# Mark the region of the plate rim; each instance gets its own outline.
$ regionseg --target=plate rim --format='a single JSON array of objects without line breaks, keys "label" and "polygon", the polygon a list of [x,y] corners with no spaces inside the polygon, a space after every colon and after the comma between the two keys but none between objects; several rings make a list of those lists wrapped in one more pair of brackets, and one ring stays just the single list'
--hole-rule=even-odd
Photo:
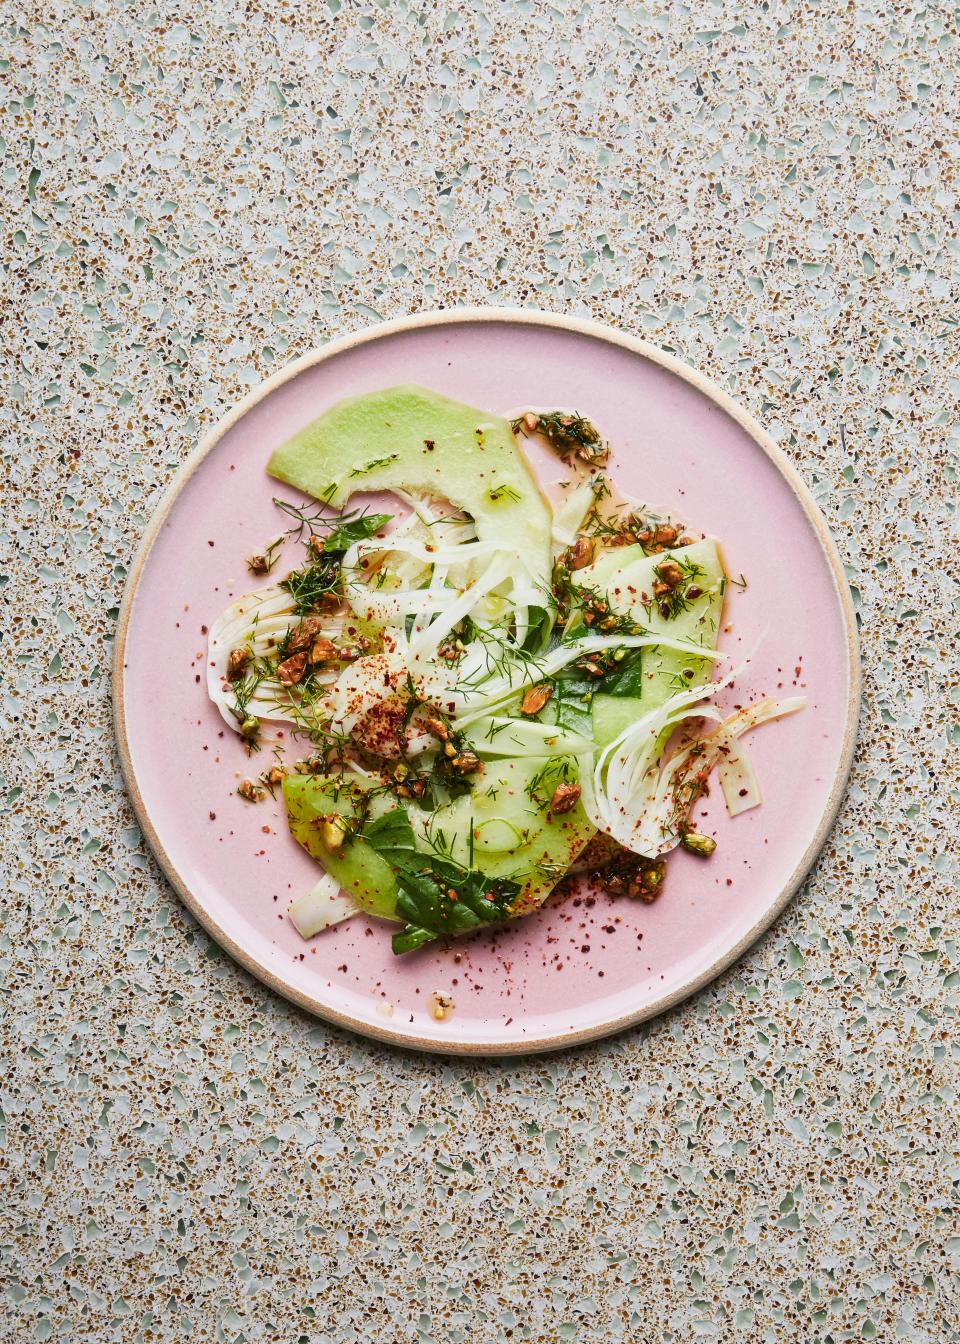
[{"label": "plate rim", "polygon": [[[251,389],[202,437],[174,475],[148,521],[128,573],[118,617],[112,657],[113,718],[122,776],[139,826],[169,884],[203,929],[247,971],[275,992],[324,1021],[380,1042],[441,1055],[518,1056],[568,1048],[611,1036],[660,1015],[699,992],[738,960],[778,919],[812,868],[833,826],[847,788],[857,740],[862,679],[856,616],[837,544],[814,497],[790,459],[756,419],[715,382],[690,365],[645,340],[595,320],[536,309],[488,305],[425,311],[384,321],[335,338],[304,353]],[[789,878],[758,921],[725,953],[684,984],[646,1006],[581,1029],[514,1041],[439,1039],[368,1022],[338,1010],[285,982],[234,939],[208,912],[178,872],[152,822],[134,770],[127,729],[125,676],[128,627],[142,574],[158,534],[189,479],[226,433],[264,398],[302,372],[355,347],[414,329],[481,322],[552,327],[618,346],[683,379],[735,420],[770,460],[793,491],[815,533],[831,571],[846,638],[848,688],[839,764],[818,825]]]}]

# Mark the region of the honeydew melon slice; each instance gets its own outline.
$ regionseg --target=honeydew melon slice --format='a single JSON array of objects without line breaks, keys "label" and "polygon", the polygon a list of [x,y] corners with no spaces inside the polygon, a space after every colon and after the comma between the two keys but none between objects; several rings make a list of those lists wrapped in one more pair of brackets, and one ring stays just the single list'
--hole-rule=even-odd
[{"label": "honeydew melon slice", "polygon": [[552,512],[506,420],[410,383],[341,400],[274,451],[267,468],[271,475],[337,508],[357,491],[404,490],[450,501],[474,517],[478,538],[492,542],[513,558],[513,575],[521,574],[534,586],[550,582]]}]

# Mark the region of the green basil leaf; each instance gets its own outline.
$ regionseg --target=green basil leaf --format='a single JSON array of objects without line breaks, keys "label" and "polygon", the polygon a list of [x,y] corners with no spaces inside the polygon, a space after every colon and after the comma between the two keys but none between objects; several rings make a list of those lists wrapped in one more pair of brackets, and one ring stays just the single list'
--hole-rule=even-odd
[{"label": "green basil leaf", "polygon": [[590,705],[597,683],[585,678],[574,677],[555,680],[553,697],[555,721],[558,727],[590,737],[592,733],[592,719]]},{"label": "green basil leaf", "polygon": [[383,514],[361,514],[354,518],[349,518],[335,526],[324,539],[323,551],[328,553],[343,552],[354,542],[370,538],[390,521],[393,515]]},{"label": "green basil leaf", "polygon": [[416,849],[414,835],[407,813],[399,808],[395,808],[374,820],[368,820],[360,832],[360,837],[380,854],[397,872],[414,871],[424,866],[424,856]]},{"label": "green basil leaf", "polygon": [[448,859],[417,850],[414,845],[414,835],[407,813],[398,808],[365,825],[359,835],[394,867],[398,878],[396,911],[406,922],[406,929],[394,936],[394,952],[401,953],[413,950],[436,937],[461,934],[505,919],[520,888],[520,884],[504,879],[491,879],[478,870],[469,870]]},{"label": "green basil leaf", "polygon": [[553,628],[554,615],[552,611],[541,607],[531,607],[529,617],[529,627],[522,646],[525,652],[539,653],[545,650]]},{"label": "green basil leaf", "polygon": [[626,657],[609,673],[600,681],[598,689],[608,695],[616,697],[640,697],[643,691],[643,649],[636,649],[627,653]]},{"label": "green basil leaf", "polygon": [[408,925],[405,929],[393,935],[391,940],[392,950],[395,955],[401,955],[418,949],[428,942],[436,939],[438,935],[432,931]]}]

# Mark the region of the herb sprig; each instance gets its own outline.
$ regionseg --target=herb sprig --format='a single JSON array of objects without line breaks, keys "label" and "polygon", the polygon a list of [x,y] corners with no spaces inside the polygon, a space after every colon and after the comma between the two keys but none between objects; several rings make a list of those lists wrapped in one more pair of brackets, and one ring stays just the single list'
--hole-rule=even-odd
[{"label": "herb sprig", "polygon": [[292,525],[265,547],[263,552],[250,557],[247,563],[250,571],[260,576],[269,573],[286,541],[291,538],[298,542],[306,542],[314,552],[344,553],[353,542],[369,538],[391,521],[392,515],[357,510],[337,516],[330,516],[327,503],[301,505],[274,496],[272,503],[293,521]]},{"label": "herb sprig", "polygon": [[558,785],[577,781],[578,774],[575,764],[569,757],[552,757],[529,781],[525,790],[532,801],[541,811],[547,808]]},{"label": "herb sprig", "polygon": [[363,825],[359,836],[389,862],[397,874],[396,912],[406,921],[404,929],[393,935],[392,948],[399,955],[416,949],[442,936],[466,933],[483,926],[503,922],[520,890],[520,884],[506,879],[491,879],[481,872],[464,866],[440,852],[440,843],[434,835],[434,853],[426,853],[416,847],[414,833],[407,812],[397,808]]},{"label": "herb sprig", "polygon": [[[304,529],[309,529],[308,548],[314,559],[304,567],[289,574],[280,584],[292,597],[299,614],[328,609],[339,605],[342,599],[342,562],[347,549],[356,542],[371,538],[391,520],[392,515],[357,511],[334,520],[321,518],[281,501],[275,501],[300,521],[288,534],[295,532],[302,538]],[[321,531],[319,524],[327,524],[326,532]]]},{"label": "herb sprig", "polygon": [[556,411],[544,413],[530,411],[512,421],[511,428],[514,433],[534,434],[539,433],[544,436],[558,455],[564,458],[572,455],[592,467],[600,466],[608,460],[610,450],[609,444],[603,440],[595,425],[577,412]]}]

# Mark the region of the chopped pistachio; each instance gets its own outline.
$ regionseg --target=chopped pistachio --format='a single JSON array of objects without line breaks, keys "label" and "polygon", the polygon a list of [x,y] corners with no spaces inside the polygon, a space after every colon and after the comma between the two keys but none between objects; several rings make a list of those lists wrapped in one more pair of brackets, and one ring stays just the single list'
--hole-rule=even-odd
[{"label": "chopped pistachio", "polygon": [[321,838],[323,843],[328,849],[336,851],[342,849],[347,833],[347,827],[342,817],[338,814],[331,814],[323,819],[320,829]]},{"label": "chopped pistachio", "polygon": [[717,842],[711,837],[686,829],[681,836],[680,842],[683,848],[689,852],[704,858],[709,857],[714,853],[717,847]]},{"label": "chopped pistachio", "polygon": [[553,687],[548,682],[542,682],[527,689],[522,697],[520,709],[524,715],[533,716],[539,713],[547,703],[553,694]]}]

